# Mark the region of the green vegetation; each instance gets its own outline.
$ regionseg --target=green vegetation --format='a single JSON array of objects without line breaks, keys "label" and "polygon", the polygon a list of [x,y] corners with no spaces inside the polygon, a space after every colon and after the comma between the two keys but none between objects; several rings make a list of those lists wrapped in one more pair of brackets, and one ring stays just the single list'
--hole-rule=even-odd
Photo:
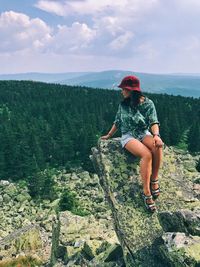
[{"label": "green vegetation", "polygon": [[55,185],[56,184],[54,178],[57,173],[56,169],[51,169],[49,168],[44,170],[36,172],[31,175],[27,177],[30,193],[31,196],[35,198],[39,197],[42,199],[48,199],[53,200],[57,197]]},{"label": "green vegetation", "polygon": [[[200,159],[199,159],[196,166],[197,171],[200,172]],[[199,179],[199,184],[200,182],[200,177]]]},{"label": "green vegetation", "polygon": [[64,211],[67,210],[71,211],[77,208],[78,206],[78,202],[76,198],[76,193],[74,192],[69,191],[68,189],[64,189],[64,191],[61,196],[59,204],[59,207],[60,211]]},{"label": "green vegetation", "polygon": [[193,152],[199,152],[200,150],[200,113],[199,115],[194,122],[193,122],[188,135],[188,149]]},{"label": "green vegetation", "polygon": [[77,215],[84,216],[88,215],[90,213],[81,208],[81,205],[78,200],[77,197],[76,193],[69,190],[65,188],[60,198],[59,205],[59,209],[60,211],[64,211],[68,210]]},{"label": "green vegetation", "polygon": [[42,266],[42,262],[36,259],[31,256],[23,257],[24,256],[20,256],[16,259],[11,260],[7,260],[0,262],[0,267],[29,267]]},{"label": "green vegetation", "polygon": [[[94,89],[83,87],[75,87],[56,84],[48,84],[39,82],[25,81],[0,81],[0,138],[1,142],[0,151],[0,179],[9,179],[17,182],[23,180],[28,184],[32,196],[37,197],[54,199],[55,197],[53,176],[56,169],[68,169],[80,166],[89,171],[94,171],[89,158],[91,147],[96,145],[98,138],[108,132],[113,122],[121,98],[120,91],[100,89]],[[160,123],[162,138],[167,145],[176,145],[194,152],[200,151],[200,99],[190,98],[160,94],[145,94],[153,100],[156,106]],[[116,136],[120,134],[119,130]]]}]

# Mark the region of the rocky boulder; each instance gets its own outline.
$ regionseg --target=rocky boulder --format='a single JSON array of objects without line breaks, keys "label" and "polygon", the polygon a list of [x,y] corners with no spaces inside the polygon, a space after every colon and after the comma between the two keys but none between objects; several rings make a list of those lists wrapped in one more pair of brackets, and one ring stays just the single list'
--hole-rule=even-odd
[{"label": "rocky boulder", "polygon": [[[160,173],[160,181],[162,190],[162,194],[157,201],[158,213],[154,214],[149,214],[146,210],[141,196],[142,186],[139,171],[138,160],[129,153],[121,148],[118,138],[105,141],[100,140],[97,148],[92,149],[92,159],[107,200],[111,210],[114,223],[115,230],[123,250],[126,266],[178,266],[173,260],[167,261],[160,251],[160,247],[165,245],[164,231],[171,231],[174,227],[163,225],[164,212],[169,219],[171,213],[175,213],[179,210],[193,211],[194,214],[199,214],[200,205],[198,192],[194,190],[195,186],[195,181],[198,181],[200,175],[195,168],[195,159],[189,154],[168,146],[164,150],[164,158],[162,167]],[[182,213],[182,228],[178,226],[179,222],[173,223],[177,226],[175,231],[180,229],[188,233],[199,234],[199,218],[190,220]],[[185,226],[190,222],[194,226],[188,227]],[[196,256],[197,262],[194,264],[199,264],[198,255]],[[197,237],[194,245],[200,241]],[[187,266],[198,266],[191,263]],[[188,162],[184,167],[184,161]]]},{"label": "rocky boulder", "polygon": [[[45,264],[52,267],[57,261],[68,266],[79,265],[79,263],[89,264],[92,262],[96,264],[107,261],[107,265],[111,261],[119,260],[119,267],[123,259],[118,252],[121,247],[114,231],[112,221],[111,213],[105,200],[104,194],[99,182],[97,174],[92,174],[81,169],[70,173],[63,170],[54,178],[56,183],[56,188],[58,199],[51,202],[50,200],[34,201],[30,196],[26,186],[2,180],[0,182],[0,265],[10,260],[18,262],[19,257],[29,257],[29,255],[33,255]],[[65,211],[60,213],[57,221],[57,214],[59,203],[59,197],[62,195],[65,188],[75,193],[80,205],[79,210],[87,213],[87,216],[79,216],[69,211]]]},{"label": "rocky boulder", "polygon": [[180,232],[172,233],[170,232],[163,234],[162,238],[164,242],[164,244],[159,247],[159,252],[160,250],[161,255],[163,255],[163,262],[166,262],[167,267],[168,266],[180,266],[182,267],[193,266],[195,267],[200,266],[200,236],[195,236],[187,235],[184,233],[178,233]]},{"label": "rocky boulder", "polygon": [[[110,219],[110,223],[104,219],[96,219],[94,215],[91,215],[83,217],[75,215],[68,211],[59,213],[59,240],[57,249],[56,253],[58,258],[67,266],[103,266],[104,262],[110,263],[109,267],[114,262],[115,266],[122,266],[120,265],[123,261],[122,250],[113,228],[113,223],[111,223],[111,217]],[[117,260],[119,260],[119,265],[117,264]]]},{"label": "rocky boulder", "polygon": [[25,255],[26,254],[37,254],[41,255],[41,252],[43,248],[43,243],[42,238],[39,227],[36,225],[30,225],[15,231],[6,237],[0,240],[0,255],[1,259],[6,258],[14,257],[21,254]]}]

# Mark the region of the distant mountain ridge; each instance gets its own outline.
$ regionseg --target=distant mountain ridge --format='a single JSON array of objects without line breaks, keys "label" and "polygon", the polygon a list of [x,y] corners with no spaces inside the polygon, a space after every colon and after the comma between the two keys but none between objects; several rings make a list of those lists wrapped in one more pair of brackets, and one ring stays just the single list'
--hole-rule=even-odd
[{"label": "distant mountain ridge", "polygon": [[196,97],[200,97],[200,74],[179,74],[181,73],[173,74],[156,74],[142,73],[130,71],[118,70],[107,70],[109,71],[93,72],[79,72],[57,73],[30,73],[12,74],[0,75],[0,80],[30,80],[37,81],[70,85],[74,85],[85,86],[95,88],[116,89],[122,78],[127,75],[135,75],[140,78],[141,82],[141,86],[143,91],[155,93],[163,93],[177,95]]},{"label": "distant mountain ridge", "polygon": [[0,74],[0,80],[29,80],[45,82],[50,82],[54,83],[58,80],[69,79],[75,78],[87,74],[87,72],[78,72],[60,73],[44,73],[30,72],[32,73],[27,73],[9,74]]}]

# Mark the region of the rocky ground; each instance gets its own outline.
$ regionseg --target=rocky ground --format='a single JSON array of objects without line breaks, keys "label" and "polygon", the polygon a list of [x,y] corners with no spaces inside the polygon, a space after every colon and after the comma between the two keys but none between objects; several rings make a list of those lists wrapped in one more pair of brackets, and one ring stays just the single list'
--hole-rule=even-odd
[{"label": "rocky ground", "polygon": [[196,169],[196,163],[200,156],[193,157],[188,153],[177,149],[165,147],[164,160],[160,177],[162,193],[157,203],[159,212],[153,216],[146,211],[140,195],[141,185],[139,174],[138,160],[122,150],[117,139],[100,142],[98,147],[94,149],[92,158],[96,166],[98,174],[91,174],[80,169],[70,173],[62,170],[55,178],[57,195],[60,196],[65,188],[76,193],[82,212],[88,215],[80,216],[68,211],[57,212],[59,198],[51,202],[46,200],[39,203],[32,200],[27,188],[19,184],[15,184],[8,181],[0,181],[0,267],[10,267],[11,263],[6,264],[6,260],[16,260],[22,257],[32,256],[37,262],[30,266],[45,266],[114,267],[127,266],[140,267],[153,266],[158,267],[162,266],[177,267],[195,267],[200,266],[200,176]]},{"label": "rocky ground", "polygon": [[[142,188],[139,170],[138,161],[130,154],[122,149],[117,139],[105,141],[100,141],[97,148],[93,148],[93,160],[110,207],[114,221],[115,229],[119,240],[123,250],[126,266],[138,266],[146,267],[153,266],[157,267],[166,266],[200,266],[200,244],[199,240],[200,218],[200,193],[199,186],[200,174],[196,169],[197,160],[199,156],[193,157],[187,152],[172,148],[165,147],[164,152],[163,165],[160,174],[160,185],[162,190],[162,194],[156,202],[158,212],[152,215],[146,211],[141,194]],[[174,227],[177,225],[181,227]]]},{"label": "rocky ground", "polygon": [[78,216],[69,211],[64,211],[59,213],[60,230],[53,235],[53,229],[57,215],[55,211],[59,201],[59,198],[52,202],[46,200],[39,204],[34,202],[30,196],[27,188],[7,181],[0,181],[0,257],[0,264],[7,259],[27,255],[31,255],[42,260],[45,266],[50,265],[52,250],[51,252],[52,242],[59,238],[59,245],[57,258],[60,258],[60,266],[75,266],[87,264],[92,261],[97,265],[99,259],[103,260],[109,258],[110,253],[114,255],[120,246],[114,230],[111,214],[106,203],[103,191],[99,184],[98,177],[96,174],[90,174],[82,169],[75,172],[69,173],[62,171],[59,175],[54,177],[56,182],[56,189],[59,196],[65,187],[72,192],[76,192],[77,198],[81,204],[81,209],[89,215],[85,216]]}]

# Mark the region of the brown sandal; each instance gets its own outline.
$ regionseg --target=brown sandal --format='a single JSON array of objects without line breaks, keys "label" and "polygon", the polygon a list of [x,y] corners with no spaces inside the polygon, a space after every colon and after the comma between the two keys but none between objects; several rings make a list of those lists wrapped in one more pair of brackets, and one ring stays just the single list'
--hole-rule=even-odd
[{"label": "brown sandal", "polygon": [[142,192],[143,201],[144,199],[145,207],[146,207],[148,211],[152,212],[152,213],[156,211],[156,206],[154,202],[152,203],[148,203],[147,201],[151,199],[152,201],[153,199],[152,195],[146,195],[143,193]]},{"label": "brown sandal", "polygon": [[[154,200],[158,198],[159,196],[161,191],[159,186],[158,187],[157,189],[152,189],[151,187],[151,193],[153,197]],[[157,180],[152,180],[151,178],[150,185],[153,185],[158,184],[159,185],[159,181]]]}]

